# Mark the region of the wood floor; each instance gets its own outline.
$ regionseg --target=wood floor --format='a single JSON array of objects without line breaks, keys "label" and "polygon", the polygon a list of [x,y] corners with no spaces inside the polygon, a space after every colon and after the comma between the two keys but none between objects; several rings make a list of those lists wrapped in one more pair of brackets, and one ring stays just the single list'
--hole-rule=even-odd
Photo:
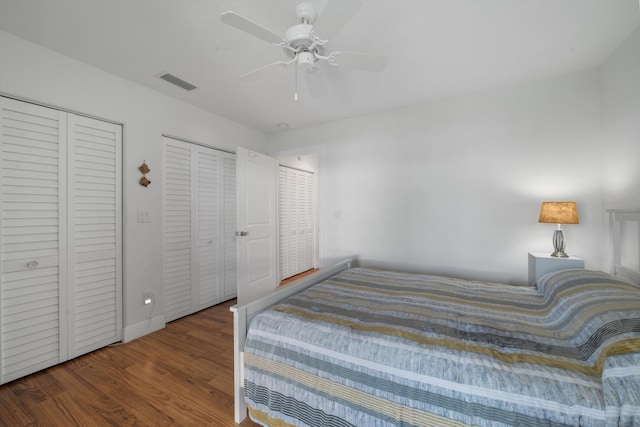
[{"label": "wood floor", "polygon": [[281,281],[279,286],[282,286],[288,284],[312,274],[318,272],[319,270],[318,268],[314,268],[291,277]]},{"label": "wood floor", "polygon": [[[0,386],[0,426],[171,426],[236,426],[233,420],[233,345],[232,314],[228,308],[236,302],[230,301],[170,323],[163,329],[128,343],[108,347],[10,383]],[[258,426],[247,418],[241,426]]]}]

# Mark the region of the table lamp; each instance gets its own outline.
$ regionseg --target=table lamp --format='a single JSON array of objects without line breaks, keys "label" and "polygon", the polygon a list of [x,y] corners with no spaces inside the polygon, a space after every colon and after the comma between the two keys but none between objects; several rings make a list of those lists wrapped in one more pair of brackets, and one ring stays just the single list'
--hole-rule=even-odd
[{"label": "table lamp", "polygon": [[576,204],[575,202],[542,202],[539,218],[540,223],[556,223],[558,229],[554,230],[553,241],[554,251],[550,256],[557,257],[569,257],[565,252],[566,242],[564,235],[564,231],[561,226],[563,224],[579,224],[579,219]]}]

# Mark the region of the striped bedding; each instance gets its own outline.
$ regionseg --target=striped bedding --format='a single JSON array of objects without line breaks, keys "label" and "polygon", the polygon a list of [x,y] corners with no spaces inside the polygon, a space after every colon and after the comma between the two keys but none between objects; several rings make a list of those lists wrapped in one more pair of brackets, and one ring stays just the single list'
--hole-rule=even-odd
[{"label": "striped bedding", "polygon": [[245,397],[251,419],[264,426],[547,426],[640,426],[640,287],[617,279],[605,273],[585,270],[567,270],[543,276],[536,288],[457,280],[451,278],[356,268],[345,271],[257,315],[251,323],[245,346]]}]

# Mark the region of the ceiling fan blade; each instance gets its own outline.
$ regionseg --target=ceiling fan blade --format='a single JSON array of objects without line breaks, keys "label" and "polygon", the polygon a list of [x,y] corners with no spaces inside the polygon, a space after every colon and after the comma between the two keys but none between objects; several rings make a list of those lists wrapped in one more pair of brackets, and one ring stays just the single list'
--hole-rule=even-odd
[{"label": "ceiling fan blade", "polygon": [[356,13],[359,9],[361,5],[358,0],[330,0],[316,21],[313,28],[313,33],[318,37],[325,39],[330,39],[338,33]]},{"label": "ceiling fan blade", "polygon": [[336,65],[364,71],[377,72],[381,72],[386,66],[388,62],[388,57],[380,55],[375,55],[353,52],[335,52],[333,55],[337,56],[335,60]]},{"label": "ceiling fan blade", "polygon": [[244,74],[240,78],[241,80],[249,82],[254,81],[262,76],[277,70],[281,69],[286,68],[289,62],[282,61],[278,61],[261,67]]},{"label": "ceiling fan blade", "polygon": [[273,44],[278,44],[283,41],[283,37],[240,15],[232,11],[228,11],[221,14],[221,21],[249,34]]},{"label": "ceiling fan blade", "polygon": [[315,67],[311,69],[304,72],[305,82],[306,80],[307,87],[312,98],[320,98],[328,94],[328,90],[326,84],[322,75],[319,69]]}]

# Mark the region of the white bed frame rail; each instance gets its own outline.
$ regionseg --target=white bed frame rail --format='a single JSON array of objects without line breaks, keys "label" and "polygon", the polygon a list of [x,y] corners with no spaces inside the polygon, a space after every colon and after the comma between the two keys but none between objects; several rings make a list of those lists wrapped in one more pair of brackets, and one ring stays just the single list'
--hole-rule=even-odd
[{"label": "white bed frame rail", "polygon": [[285,286],[277,288],[273,293],[245,305],[234,305],[229,309],[233,312],[234,322],[234,418],[236,423],[239,423],[247,417],[247,410],[244,398],[244,354],[243,350],[249,325],[254,316],[290,296],[298,293],[344,270],[351,268],[352,260],[348,259],[325,269],[321,269],[317,272]]},{"label": "white bed frame rail", "polygon": [[[640,209],[608,209],[609,217],[609,229],[611,245],[611,274],[628,279],[635,283],[640,284],[640,272],[637,267],[640,266],[640,259],[638,259],[636,265],[631,268],[623,264],[622,250],[626,242],[630,241],[637,246],[637,252],[640,258]],[[637,222],[637,236],[631,236],[623,233],[623,222]]]}]

